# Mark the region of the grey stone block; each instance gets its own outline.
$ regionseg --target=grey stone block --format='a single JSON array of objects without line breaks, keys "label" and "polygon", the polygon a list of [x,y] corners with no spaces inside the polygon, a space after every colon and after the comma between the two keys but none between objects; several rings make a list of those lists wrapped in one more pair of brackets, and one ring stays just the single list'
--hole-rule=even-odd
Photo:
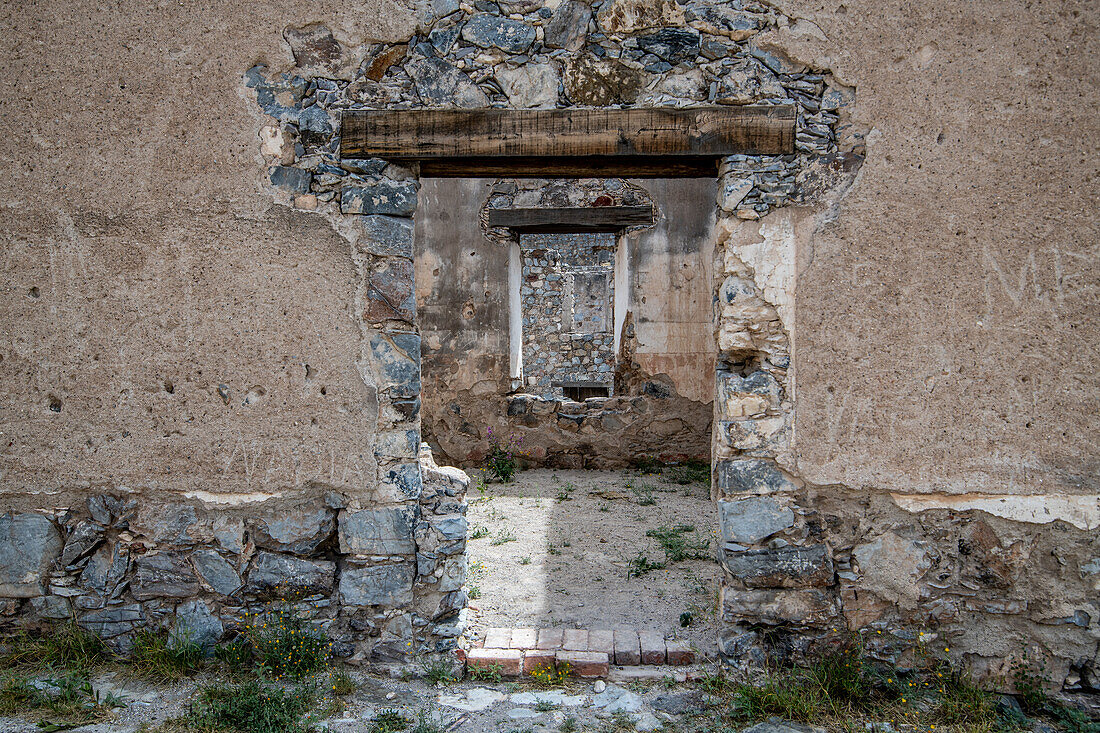
[{"label": "grey stone block", "polygon": [[215,551],[210,549],[200,549],[193,554],[192,561],[200,578],[207,585],[215,592],[224,596],[231,595],[241,588],[242,584],[240,576],[230,563]]},{"label": "grey stone block", "polygon": [[830,585],[833,581],[833,567],[831,557],[824,545],[820,544],[806,547],[790,546],[777,549],[751,550],[740,552],[723,551],[723,565],[731,577],[748,587],[761,588],[793,588]]},{"label": "grey stone block", "polygon": [[306,170],[289,166],[276,166],[271,171],[269,177],[272,185],[294,193],[308,193],[312,182],[312,173]]},{"label": "grey stone block", "polygon": [[412,182],[400,182],[383,179],[375,183],[358,186],[345,186],[341,192],[341,212],[347,214],[376,214],[410,216],[415,212],[417,204],[417,191],[416,184]]},{"label": "grey stone block", "polygon": [[137,558],[134,563],[135,573],[131,585],[131,591],[135,599],[141,601],[156,598],[168,597],[183,598],[194,596],[200,590],[197,578],[191,566],[182,554],[169,552],[156,552]]},{"label": "grey stone block", "polygon": [[794,513],[777,498],[765,496],[754,496],[741,499],[727,500],[720,500],[718,504],[722,543],[747,544],[754,544],[794,525]]},{"label": "grey stone block", "polygon": [[168,643],[170,648],[176,648],[188,643],[199,644],[207,653],[220,640],[224,632],[223,624],[210,610],[205,602],[196,599],[177,606],[175,622],[169,637]]},{"label": "grey stone block", "polygon": [[509,53],[523,53],[535,40],[536,32],[534,27],[523,22],[488,14],[476,14],[467,20],[462,30],[463,39],[482,48],[495,47]]},{"label": "grey stone block", "polygon": [[412,602],[412,587],[415,573],[411,563],[363,567],[346,567],[342,570],[339,587],[340,597],[343,604],[354,606],[370,606],[374,605],[395,606],[403,606]]},{"label": "grey stone block", "polygon": [[90,612],[78,618],[78,625],[92,633],[102,638],[108,639],[131,632],[142,627],[145,621],[142,605],[138,603],[118,606]]},{"label": "grey stone block", "polygon": [[380,389],[398,397],[410,398],[419,396],[421,388],[420,367],[421,367],[420,338],[417,334],[407,333],[397,333],[391,334],[375,333],[370,340],[370,349],[375,368],[380,381]]},{"label": "grey stone block", "polygon": [[298,507],[290,509],[284,508],[269,510],[247,522],[254,542],[258,547],[276,552],[284,552],[301,555],[309,555],[332,534],[335,528],[335,511],[326,507]]},{"label": "grey stone block", "polygon": [[335,581],[336,566],[334,562],[307,560],[291,556],[261,551],[256,556],[246,582],[246,589],[252,593],[263,594],[271,594],[277,591],[285,595],[294,592],[307,594],[332,592]]},{"label": "grey stone block", "polygon": [[341,552],[346,554],[379,555],[411,554],[415,552],[414,531],[417,515],[415,507],[389,508],[342,513],[339,520],[339,539]]},{"label": "grey stone block", "polygon": [[379,215],[369,215],[361,218],[363,233],[358,242],[361,249],[371,254],[383,256],[399,256],[411,259],[413,255],[413,221],[409,218]]},{"label": "grey stone block", "polygon": [[61,534],[50,519],[38,514],[25,513],[0,516],[0,598],[27,598],[44,595],[48,574],[63,547]]},{"label": "grey stone block", "polygon": [[104,597],[112,596],[119,585],[124,580],[130,565],[129,555],[117,544],[113,545],[107,544],[101,546],[91,557],[81,574],[80,579],[81,586]]},{"label": "grey stone block", "polygon": [[62,567],[67,567],[85,556],[97,547],[103,539],[104,527],[94,522],[85,521],[77,524],[66,540],[59,562]]},{"label": "grey stone block", "polygon": [[461,108],[480,108],[489,106],[490,101],[487,95],[461,70],[444,60],[433,56],[416,56],[406,62],[405,68],[413,82],[417,93],[423,103],[432,106],[446,105]]},{"label": "grey stone block", "polygon": [[798,487],[786,478],[773,461],[754,458],[752,459],[736,459],[719,461],[716,466],[718,486],[723,493],[730,494],[757,490],[780,491],[794,491]]}]

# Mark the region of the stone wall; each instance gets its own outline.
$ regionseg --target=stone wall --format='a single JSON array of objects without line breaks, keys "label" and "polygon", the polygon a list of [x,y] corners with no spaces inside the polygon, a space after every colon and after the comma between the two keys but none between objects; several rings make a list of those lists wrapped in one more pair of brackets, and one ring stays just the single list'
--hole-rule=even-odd
[{"label": "stone wall", "polygon": [[[422,511],[397,485],[416,465],[418,327],[406,233],[417,193],[416,171],[376,161],[337,160],[334,136],[341,107],[631,105],[791,100],[799,104],[798,155],[725,160],[718,197],[714,294],[718,303],[715,491],[723,502],[724,650],[736,662],[770,650],[789,653],[841,626],[882,630],[899,655],[925,630],[945,635],[983,673],[1026,647],[1072,687],[1095,688],[1097,641],[1097,424],[1095,182],[1085,148],[1097,91],[1079,61],[1097,55],[1086,2],[885,2],[721,4],[609,0],[592,5],[419,3],[414,11],[382,1],[320,9],[293,4],[160,8],[154,25],[145,6],[126,2],[105,10],[45,4],[19,6],[1,42],[12,65],[0,151],[11,164],[3,189],[2,393],[0,486],[6,507],[5,621],[60,612],[89,566],[83,623],[120,636],[130,625],[191,612],[231,624],[232,614],[197,578],[210,550],[249,584],[258,566],[210,538],[215,522],[241,521],[244,545],[268,543],[260,523],[269,507],[306,506],[305,512]],[[123,518],[132,499],[141,537],[160,536],[139,518],[146,507],[194,506],[197,538],[139,539]],[[338,530],[314,548],[261,550],[338,576],[363,558],[338,550]],[[411,585],[409,553],[378,555],[378,573]],[[364,612],[386,623],[419,606],[414,593]],[[449,633],[419,612],[409,619],[427,648]],[[439,556],[424,559],[437,588],[455,583]],[[120,546],[149,559],[124,565],[132,580],[119,594]],[[88,502],[115,496],[118,512]]]},{"label": "stone wall", "polygon": [[520,304],[522,319],[524,391],[539,395],[548,400],[563,399],[563,383],[589,383],[606,385],[610,397],[615,366],[612,308],[614,296],[614,264],[617,242],[614,234],[524,234],[519,237],[521,264]]},{"label": "stone wall", "polygon": [[132,648],[135,631],[164,630],[207,647],[234,635],[256,615],[283,601],[317,626],[333,641],[333,654],[356,661],[393,662],[414,654],[452,650],[465,627],[466,527],[465,496],[469,480],[460,470],[436,467],[426,448],[411,469],[391,469],[378,494],[368,499],[327,491],[234,507],[180,498],[167,504],[144,501],[139,494],[95,494],[80,506],[0,516],[0,594],[5,626],[17,615],[38,624],[76,619],[78,624],[104,638],[112,648],[125,653]]},{"label": "stone wall", "polygon": [[[489,445],[488,431],[518,437],[528,466],[624,467],[645,457],[675,460],[709,458],[714,359],[710,285],[706,274],[711,268],[713,181],[529,180],[428,180],[422,186],[423,203],[417,214],[418,299],[425,345],[423,356],[424,437],[441,456],[458,465],[481,466]],[[510,315],[508,291],[512,288],[506,266],[509,249],[514,247],[519,266],[527,236],[486,226],[490,209],[605,206],[652,206],[655,219],[653,226],[633,227],[618,235],[599,235],[607,250],[602,267],[610,269],[607,322],[601,361],[606,366],[572,374],[577,381],[603,381],[620,400],[561,401],[561,387],[541,391],[510,377],[509,331],[511,315],[527,317],[520,309]],[[547,343],[563,337],[557,307],[552,314],[540,313],[550,336],[533,336],[530,326],[522,326],[527,347],[522,371],[528,377],[562,352],[547,348]],[[563,307],[569,304],[567,277],[543,283],[542,289],[561,293]],[[588,343],[582,334],[568,337],[567,345]],[[623,338],[614,354],[615,329]],[[561,380],[563,375],[547,375],[547,383]],[[542,303],[547,293],[531,292]],[[561,235],[541,235],[536,241]]]}]

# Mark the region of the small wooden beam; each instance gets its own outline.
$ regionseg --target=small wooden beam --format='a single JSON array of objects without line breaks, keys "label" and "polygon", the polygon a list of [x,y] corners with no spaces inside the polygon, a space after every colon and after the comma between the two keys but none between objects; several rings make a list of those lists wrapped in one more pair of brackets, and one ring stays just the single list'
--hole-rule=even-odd
[{"label": "small wooden beam", "polygon": [[730,154],[793,154],[795,114],[794,105],[747,105],[743,106],[692,108],[510,110],[500,109],[345,110],[341,122],[341,156],[347,158],[375,157],[420,162],[422,176],[520,175],[529,167],[526,177],[605,175],[664,177],[715,175],[717,159]]},{"label": "small wooden beam", "polygon": [[653,211],[651,206],[608,206],[600,207],[489,209],[489,226],[510,228],[523,233],[591,232],[616,232],[626,227],[651,224],[653,220]]},{"label": "small wooden beam", "polygon": [[480,176],[488,177],[530,178],[715,178],[718,174],[719,157],[699,156],[589,156],[585,157],[501,157],[455,158],[424,160],[419,162],[421,176],[427,178],[460,178]]}]

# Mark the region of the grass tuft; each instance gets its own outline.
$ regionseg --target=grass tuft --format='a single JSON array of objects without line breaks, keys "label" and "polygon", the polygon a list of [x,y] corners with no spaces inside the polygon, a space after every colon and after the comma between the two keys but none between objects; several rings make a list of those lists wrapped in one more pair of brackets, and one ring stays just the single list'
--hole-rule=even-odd
[{"label": "grass tuft", "polygon": [[134,647],[129,664],[138,675],[159,681],[173,681],[192,674],[202,667],[204,659],[203,651],[201,646],[186,639],[170,639],[167,634],[157,634],[147,631],[140,631],[135,636]]},{"label": "grass tuft", "polygon": [[242,733],[308,733],[313,727],[303,719],[311,709],[316,699],[316,693],[311,685],[300,684],[286,689],[252,680],[243,684],[230,686],[204,685],[199,688],[198,697],[184,721],[191,726],[202,731],[238,731]]}]

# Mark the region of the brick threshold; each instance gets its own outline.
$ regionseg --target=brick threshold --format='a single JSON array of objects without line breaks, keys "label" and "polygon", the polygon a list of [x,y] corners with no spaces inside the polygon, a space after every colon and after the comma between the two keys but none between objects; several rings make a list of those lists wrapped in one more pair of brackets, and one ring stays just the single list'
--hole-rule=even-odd
[{"label": "brick threshold", "polygon": [[694,650],[686,643],[666,639],[660,632],[632,629],[490,628],[464,655],[467,668],[491,670],[495,668],[501,675],[516,677],[530,674],[538,669],[564,663],[569,665],[573,675],[584,678],[607,678],[613,667],[665,666],[678,667],[693,665],[695,658]]}]

